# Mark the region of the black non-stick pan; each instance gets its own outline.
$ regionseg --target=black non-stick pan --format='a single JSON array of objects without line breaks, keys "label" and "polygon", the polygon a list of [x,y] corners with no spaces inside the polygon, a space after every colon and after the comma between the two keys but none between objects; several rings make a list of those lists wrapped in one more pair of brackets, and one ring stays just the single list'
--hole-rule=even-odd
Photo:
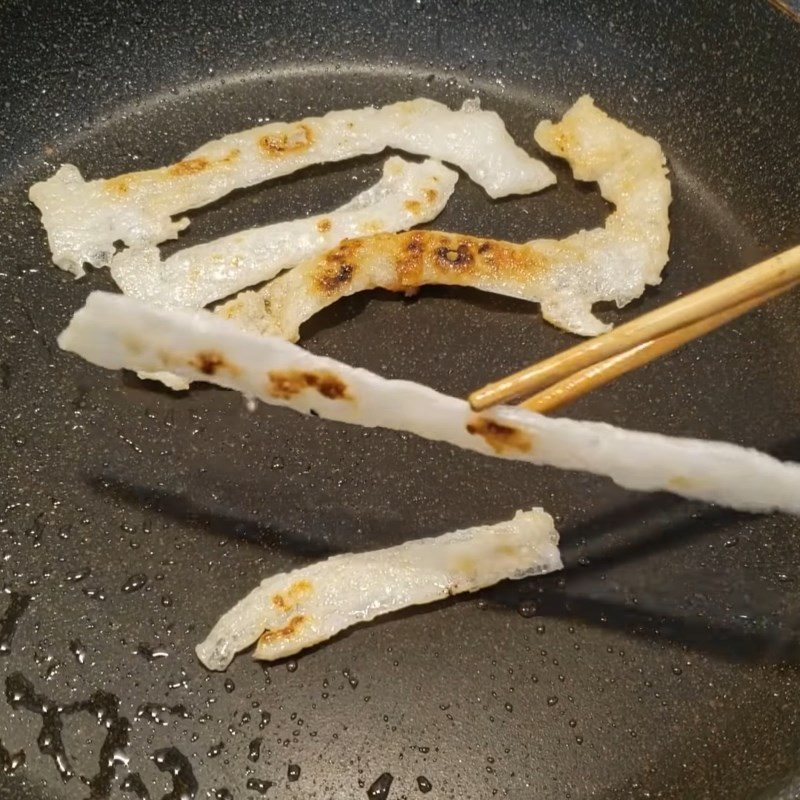
[{"label": "black non-stick pan", "polygon": [[[27,187],[71,161],[89,178],[169,163],[210,138],[259,123],[424,95],[455,105],[473,95],[501,114],[518,142],[539,155],[530,133],[538,120],[559,115],[584,91],[616,117],[659,140],[669,160],[674,190],[671,257],[663,284],[624,310],[602,309],[605,319],[619,323],[800,240],[800,26],[790,12],[762,0],[410,2],[8,2],[0,6],[0,231],[1,563],[0,632],[0,797],[9,800],[72,798],[374,798],[541,799],[702,798],[795,798],[800,794],[800,524],[789,516],[750,516],[660,495],[628,493],[597,477],[487,459],[393,432],[353,428],[262,406],[250,413],[238,395],[204,386],[176,395],[124,374],[105,372],[58,350],[54,340],[91,289],[112,286],[102,269],[77,282],[53,266]],[[513,584],[363,626],[291,661],[265,666],[241,656],[225,674],[208,673],[192,651],[218,616],[265,575],[339,552],[368,549],[502,518],[539,503],[556,515],[567,566],[563,573]],[[566,413],[646,430],[731,440],[800,461],[800,306],[796,295],[783,298],[582,400]],[[575,341],[542,322],[536,307],[467,290],[429,288],[412,301],[378,292],[342,301],[304,326],[302,345],[389,376],[408,377],[458,395]],[[492,202],[464,177],[436,227],[520,240],[565,234],[600,222],[609,211],[593,185],[577,185],[563,164],[550,158],[559,185],[538,195]],[[177,248],[242,228],[334,207],[377,178],[383,155],[302,172],[198,210]]]}]

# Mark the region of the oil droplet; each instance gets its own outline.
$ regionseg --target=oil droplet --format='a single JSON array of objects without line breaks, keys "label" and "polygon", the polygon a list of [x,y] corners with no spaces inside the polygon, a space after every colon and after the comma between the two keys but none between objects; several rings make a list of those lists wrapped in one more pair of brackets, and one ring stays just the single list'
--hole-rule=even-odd
[{"label": "oil droplet", "polygon": [[68,582],[78,582],[86,578],[91,574],[91,570],[87,567],[80,570],[73,572],[67,573],[65,576],[65,580]]},{"label": "oil droplet", "polygon": [[370,786],[367,790],[367,797],[371,800],[386,800],[389,794],[394,778],[390,773],[386,772],[380,775]]},{"label": "oil droplet", "polygon": [[558,697],[556,696],[551,696],[547,698],[547,705],[552,707],[552,706],[556,705],[558,701]]},{"label": "oil droplet", "polygon": [[301,773],[301,769],[299,765],[293,764],[289,764],[287,771],[287,777],[290,782],[296,782],[300,777]]},{"label": "oil droplet", "polygon": [[246,788],[255,791],[263,796],[274,784],[271,781],[264,779],[249,778],[246,783]]},{"label": "oil droplet", "polygon": [[261,719],[259,723],[259,730],[263,730],[271,721],[271,716],[270,712],[262,710],[261,713]]},{"label": "oil droplet", "polygon": [[137,718],[147,718],[156,723],[163,726],[167,726],[168,722],[164,720],[162,715],[168,714],[183,719],[189,719],[193,716],[183,704],[179,704],[172,706],[163,705],[152,703],[143,703],[137,709],[136,714]]},{"label": "oil droplet", "polygon": [[83,594],[91,599],[95,599],[101,601],[105,600],[106,596],[103,589],[95,587],[97,588],[86,588],[82,589]]},{"label": "oil droplet", "polygon": [[292,659],[287,662],[286,666],[288,671],[292,673],[296,671],[298,667],[298,663],[296,660]]},{"label": "oil droplet", "polygon": [[235,689],[235,685],[234,681],[227,677],[224,682],[224,688],[227,693],[232,693]]},{"label": "oil droplet", "polygon": [[69,648],[79,664],[83,664],[85,662],[86,652],[85,646],[78,640],[74,639],[69,642]]},{"label": "oil droplet", "polygon": [[544,624],[540,624],[536,626],[536,632],[541,635],[545,633],[546,629]]},{"label": "oil droplet", "polygon": [[215,745],[212,745],[209,749],[206,755],[210,758],[214,758],[220,755],[220,754],[224,748],[224,742],[221,741]]},{"label": "oil droplet", "polygon": [[682,668],[676,666],[672,668],[672,671],[674,675],[678,676],[682,675]]},{"label": "oil droplet", "polygon": [[248,749],[248,753],[247,758],[252,762],[257,762],[260,757],[260,752],[261,746],[263,739],[262,737],[257,737],[250,742]]},{"label": "oil droplet", "polygon": [[422,776],[417,776],[416,780],[418,788],[421,793],[427,793],[431,791],[433,787],[430,781],[426,777]]},{"label": "oil droplet", "polygon": [[11,643],[19,621],[31,602],[31,595],[13,592],[10,592],[10,601],[5,613],[0,620],[0,655],[7,655],[10,651]]},{"label": "oil droplet", "polygon": [[509,713],[513,713],[513,706],[512,704],[507,702],[504,705],[505,710]]},{"label": "oil droplet", "polygon": [[137,574],[130,576],[122,587],[122,592],[130,593],[141,590],[147,584],[147,576],[142,573],[137,573]]},{"label": "oil droplet", "polygon": [[536,604],[531,600],[523,600],[517,608],[517,612],[524,618],[531,618],[535,616],[538,610]]},{"label": "oil droplet", "polygon": [[358,678],[354,676],[349,669],[343,669],[342,675],[347,679],[351,689],[355,690],[359,684]]},{"label": "oil droplet", "polygon": [[215,800],[234,800],[233,794],[226,788],[220,788],[214,790],[214,796]]}]

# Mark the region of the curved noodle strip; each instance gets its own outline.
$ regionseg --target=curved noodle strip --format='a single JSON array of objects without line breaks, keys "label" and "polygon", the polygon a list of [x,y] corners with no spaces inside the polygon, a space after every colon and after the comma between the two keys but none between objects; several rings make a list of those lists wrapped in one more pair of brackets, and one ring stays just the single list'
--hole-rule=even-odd
[{"label": "curved noodle strip", "polygon": [[748,511],[781,510],[800,515],[800,464],[780,462],[764,453],[727,443],[666,436],[623,429],[602,423],[549,417],[519,408],[502,406],[474,414],[466,402],[409,381],[384,379],[373,373],[312,354],[282,339],[252,335],[208,312],[156,309],[126,296],[94,292],[58,339],[60,346],[106,368],[154,372],[165,369],[191,381],[206,380],[272,404],[352,424],[406,431],[484,454],[608,476],[622,487],[643,491],[666,490],[685,497],[704,500]]},{"label": "curved noodle strip", "polygon": [[306,567],[268,577],[221,617],[195,652],[208,669],[225,670],[236,653],[258,641],[253,657],[267,661],[286,657],[321,642],[354,625],[403,608],[441,600],[458,593],[473,592],[506,579],[518,579],[547,573],[563,568],[558,549],[558,537],[551,516],[540,509],[519,512],[511,519],[495,524],[472,527],[437,536],[405,542],[398,546],[365,552],[338,555]]},{"label": "curved noodle strip", "polygon": [[493,197],[538,191],[556,181],[549,168],[516,145],[496,112],[480,110],[475,101],[467,101],[462,109],[455,111],[436,101],[421,98],[376,108],[337,111],[291,123],[276,122],[229,135],[207,143],[172,166],[86,182],[75,165],[64,164],[52,178],[32,185],[29,198],[40,208],[55,265],[81,276],[85,261],[97,267],[108,265],[118,240],[131,247],[153,245],[175,237],[190,223],[186,217],[173,221],[173,216],[215,201],[235,189],[251,186],[318,163],[339,161],[392,148],[445,161],[463,169]]},{"label": "curved noodle strip", "polygon": [[162,261],[157,247],[129,248],[116,255],[110,265],[111,275],[124,293],[163,307],[199,308],[272,278],[280,272],[308,258],[318,256],[346,238],[371,233],[402,230],[432,219],[440,213],[453,191],[458,174],[432,158],[420,164],[393,157],[386,161],[381,180],[338,209],[328,213],[243,231],[203,244],[181,250]]},{"label": "curved noodle strip", "polygon": [[598,182],[602,196],[617,206],[602,228],[579,232],[561,240],[542,239],[518,244],[438,231],[416,231],[400,235],[382,235],[346,241],[322,257],[306,261],[256,292],[244,292],[219,308],[218,312],[249,330],[297,340],[301,323],[341,297],[375,287],[402,292],[424,284],[462,285],[539,303],[545,319],[560,328],[589,337],[611,328],[592,314],[592,305],[599,301],[614,301],[621,307],[642,294],[646,286],[657,284],[668,257],[670,186],[661,149],[654,139],[637,134],[596,107],[589,96],[580,98],[559,123],[543,122],[536,128],[536,141],[549,152],[566,158],[578,180]]}]

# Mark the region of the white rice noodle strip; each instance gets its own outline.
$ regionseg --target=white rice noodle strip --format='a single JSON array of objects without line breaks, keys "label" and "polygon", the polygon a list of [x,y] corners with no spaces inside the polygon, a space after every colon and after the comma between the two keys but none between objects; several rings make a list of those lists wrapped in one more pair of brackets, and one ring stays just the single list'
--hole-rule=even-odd
[{"label": "white rice noodle strip", "polygon": [[273,404],[347,423],[405,431],[489,455],[605,475],[623,487],[643,491],[666,490],[682,496],[751,511],[781,510],[795,514],[800,513],[800,465],[782,462],[758,451],[727,443],[672,437],[623,429],[603,423],[546,417],[523,409],[501,406],[482,413],[473,413],[466,402],[410,381],[384,379],[373,373],[312,354],[284,340],[249,334],[211,313],[156,309],[123,295],[94,292],[59,338],[60,346],[106,368],[173,372],[191,381],[206,380]]},{"label": "white rice noodle strip", "polygon": [[346,238],[379,232],[404,230],[432,219],[439,214],[452,194],[458,174],[432,158],[420,164],[393,157],[385,162],[382,179],[341,207],[329,213],[242,231],[207,243],[184,249],[162,261],[157,247],[130,248],[117,254],[109,265],[112,276],[124,293],[163,307],[200,308],[274,276],[308,258],[320,255]]},{"label": "white rice noodle strip", "polygon": [[224,670],[236,654],[257,642],[253,657],[264,660],[281,659],[324,641],[354,625],[411,606],[435,602],[460,593],[473,592],[507,579],[519,579],[562,569],[557,534],[551,516],[540,509],[532,509],[501,523],[464,529],[434,537],[415,540],[387,549],[339,555],[297,570],[268,577],[219,619],[204,641],[195,649],[200,660],[208,669]]},{"label": "white rice noodle strip", "polygon": [[548,167],[515,145],[498,114],[478,109],[474,103],[455,111],[437,102],[422,98],[377,108],[337,111],[291,123],[275,122],[210,141],[176,164],[165,167],[86,182],[75,165],[64,164],[54,176],[31,187],[30,198],[40,209],[55,264],[80,276],[85,262],[98,266],[108,265],[118,240],[131,247],[154,245],[174,237],[190,223],[187,218],[172,220],[174,216],[217,200],[233,190],[282,176],[311,165],[343,160],[392,148],[445,161],[461,168],[493,197],[535,192],[556,181]]},{"label": "white rice noodle strip", "polygon": [[668,259],[670,186],[661,149],[657,141],[635,132],[598,109],[588,95],[580,98],[558,123],[543,122],[536,128],[536,140],[547,152],[566,158],[578,180],[598,182],[602,196],[616,206],[602,228],[579,232],[561,240],[541,239],[519,244],[437,231],[417,231],[400,235],[382,235],[346,242],[320,258],[311,258],[258,291],[240,294],[219,308],[217,312],[248,330],[297,340],[301,323],[342,296],[377,287],[403,292],[424,284],[464,285],[541,304],[544,317],[554,325],[580,335],[596,335],[611,327],[592,314],[593,303],[613,300],[620,307],[640,296],[648,285],[659,284],[661,271]]}]

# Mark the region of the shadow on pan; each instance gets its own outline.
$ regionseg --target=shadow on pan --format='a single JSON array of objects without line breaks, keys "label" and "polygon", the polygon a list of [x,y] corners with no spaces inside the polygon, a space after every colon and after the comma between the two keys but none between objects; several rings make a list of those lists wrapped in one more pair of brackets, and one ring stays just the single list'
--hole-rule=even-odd
[{"label": "shadow on pan", "polygon": [[[602,588],[619,566],[641,562],[663,552],[665,558],[684,545],[701,541],[704,537],[732,530],[751,515],[726,509],[712,509],[671,496],[662,494],[647,496],[560,532],[565,566],[563,572],[537,578],[505,583],[482,592],[494,608],[504,607],[529,616],[571,620],[616,630],[637,636],[670,642],[732,661],[800,666],[800,630],[795,626],[764,625],[756,629],[742,620],[760,619],[760,609],[747,606],[747,613],[726,615],[734,619],[698,618],[696,610],[674,613],[681,603],[680,591],[672,594],[672,603],[662,608],[646,600],[635,603],[609,600]],[[90,478],[92,488],[129,504],[181,522],[197,525],[216,537],[241,539],[264,544],[277,551],[307,559],[319,560],[345,552],[344,548],[291,529],[278,531],[252,516],[237,516],[233,510],[217,511],[165,490],[132,485],[119,478]],[[797,460],[800,452],[800,438],[772,452],[779,458]],[[419,610],[411,608],[361,626],[379,625],[384,620],[424,613],[431,608]],[[569,543],[589,540],[592,558],[578,553]],[[354,519],[342,509],[333,527],[353,525]],[[464,596],[442,602],[441,606],[469,602]],[[241,595],[252,587],[241,587]],[[694,593],[699,587],[685,587]]]}]

